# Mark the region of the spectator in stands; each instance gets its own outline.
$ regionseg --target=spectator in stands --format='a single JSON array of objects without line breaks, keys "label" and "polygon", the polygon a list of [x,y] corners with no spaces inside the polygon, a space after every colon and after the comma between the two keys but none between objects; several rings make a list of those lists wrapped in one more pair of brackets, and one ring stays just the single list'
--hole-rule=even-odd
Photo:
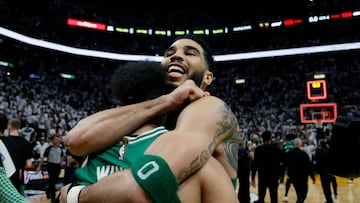
[{"label": "spectator in stands", "polygon": [[24,122],[26,122],[24,127],[21,128],[20,131],[22,135],[23,137],[24,135],[24,138],[30,142],[33,136],[33,134],[35,131],[35,130],[32,126],[31,127],[27,121]]},{"label": "spectator in stands", "polygon": [[7,128],[8,130],[9,136],[2,137],[3,142],[9,151],[9,152],[14,163],[16,168],[16,172],[10,177],[11,181],[16,188],[20,194],[25,195],[24,175],[24,171],[25,167],[32,167],[32,149],[30,143],[24,137],[20,136],[20,128],[21,124],[20,119],[14,118],[9,120]]},{"label": "spectator in stands", "polygon": [[[15,164],[14,164],[10,154],[8,150],[4,144],[3,143],[1,138],[0,140],[0,186],[1,184],[0,191],[0,202],[5,202],[3,203],[10,202],[23,203],[28,202],[23,195],[20,194],[18,190],[14,186],[9,178],[12,174],[16,172]],[[0,137],[4,136],[4,131],[7,127],[7,118],[5,114],[0,113]]]},{"label": "spectator in stands", "polygon": [[42,157],[43,157],[45,151],[49,146],[50,145],[49,142],[47,142],[45,137],[43,136],[39,136],[35,146],[33,149],[34,156],[34,160],[35,158],[36,160],[41,158]]}]

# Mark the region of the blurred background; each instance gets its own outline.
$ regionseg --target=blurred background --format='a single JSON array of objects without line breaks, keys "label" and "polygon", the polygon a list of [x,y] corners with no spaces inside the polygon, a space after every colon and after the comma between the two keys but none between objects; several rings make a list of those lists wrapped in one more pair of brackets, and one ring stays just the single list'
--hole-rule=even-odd
[{"label": "blurred background", "polygon": [[[142,2],[138,1],[124,2],[105,0],[100,1],[70,0],[44,0],[36,1],[14,0],[10,1],[0,0],[0,112],[6,114],[8,118],[21,118],[23,127],[28,123],[39,135],[42,131],[47,139],[55,133],[63,136],[81,119],[91,114],[117,105],[117,101],[112,97],[109,85],[110,77],[117,66],[128,61],[145,60],[159,61],[170,42],[179,35],[188,34],[200,35],[208,41],[215,56],[216,65],[214,82],[210,89],[212,94],[221,98],[227,102],[238,117],[241,130],[240,137],[252,143],[261,143],[260,134],[266,129],[272,129],[274,142],[282,143],[286,134],[293,133],[310,143],[316,133],[316,123],[321,122],[324,135],[331,138],[335,122],[339,117],[360,117],[360,64],[359,59],[360,39],[360,1],[329,1],[323,0],[267,1],[257,0],[238,2],[229,1],[199,2]],[[359,143],[349,149],[348,145],[357,137],[351,137],[338,150],[344,149],[349,158],[339,165],[355,169],[350,171],[336,168],[337,172],[343,176],[344,187],[359,175],[359,160],[354,155],[359,152],[355,149]],[[43,187],[46,175],[29,180],[28,191],[35,193]],[[358,202],[352,195],[343,202]],[[33,134],[29,139],[35,145],[38,140]],[[357,136],[360,132],[355,130],[350,132]],[[320,190],[318,199],[323,200]]]}]

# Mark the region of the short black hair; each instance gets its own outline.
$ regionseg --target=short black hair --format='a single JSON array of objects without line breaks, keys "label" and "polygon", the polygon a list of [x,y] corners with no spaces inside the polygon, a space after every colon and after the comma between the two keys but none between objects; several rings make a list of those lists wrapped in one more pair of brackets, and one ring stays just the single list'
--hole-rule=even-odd
[{"label": "short black hair", "polygon": [[177,37],[174,41],[174,42],[181,39],[189,39],[194,41],[200,45],[204,51],[204,57],[209,69],[209,71],[213,71],[215,68],[215,63],[210,46],[209,45],[204,39],[196,35],[192,35],[188,34],[190,35],[181,35]]},{"label": "short black hair", "polygon": [[129,62],[123,65],[118,66],[111,80],[111,86],[113,95],[117,97],[122,105],[127,105],[145,101],[168,93],[175,88],[173,85],[166,83],[165,79],[166,69],[162,67],[160,63],[151,61],[139,61],[135,62]]},{"label": "short black hair", "polygon": [[5,114],[1,113],[0,114],[0,132],[4,132],[5,130],[6,128],[7,130],[8,121],[7,116]]},{"label": "short black hair", "polygon": [[293,140],[298,136],[292,133],[288,133],[287,135],[286,133],[286,140]]},{"label": "short black hair", "polygon": [[266,142],[270,140],[271,140],[271,132],[269,131],[264,131],[261,135],[264,142]]}]

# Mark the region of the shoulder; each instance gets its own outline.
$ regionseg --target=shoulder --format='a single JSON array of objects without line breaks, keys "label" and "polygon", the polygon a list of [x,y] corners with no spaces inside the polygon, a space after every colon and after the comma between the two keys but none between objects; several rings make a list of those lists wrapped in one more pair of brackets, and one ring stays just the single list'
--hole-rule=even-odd
[{"label": "shoulder", "polygon": [[226,105],[224,101],[217,97],[213,96],[206,96],[194,101],[186,106],[185,108],[192,108],[194,106],[202,106],[204,105],[208,107],[210,105],[217,105],[219,106]]},{"label": "shoulder", "polygon": [[217,97],[211,96],[207,96],[202,98],[201,98],[189,104],[184,108],[180,114],[190,114],[194,115],[198,114],[204,116],[209,116],[209,117],[202,117],[202,119],[209,119],[214,117],[210,117],[211,116],[215,116],[232,115],[232,111],[230,108],[224,101]]},{"label": "shoulder", "polygon": [[[217,129],[222,128],[222,130],[231,131],[235,132],[238,126],[238,122],[236,117],[233,113],[231,109],[225,102],[218,98],[213,96],[206,96],[195,101],[189,104],[183,109],[179,115],[176,126],[180,123],[186,123],[199,129],[199,130],[203,129],[202,127]],[[198,122],[205,120],[207,122]]]}]

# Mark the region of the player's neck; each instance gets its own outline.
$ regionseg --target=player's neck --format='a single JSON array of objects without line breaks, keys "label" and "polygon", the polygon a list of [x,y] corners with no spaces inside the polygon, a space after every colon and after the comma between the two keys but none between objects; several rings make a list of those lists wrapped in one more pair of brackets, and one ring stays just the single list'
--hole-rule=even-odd
[{"label": "player's neck", "polygon": [[10,131],[9,134],[11,136],[20,136],[20,133],[17,131]]}]

